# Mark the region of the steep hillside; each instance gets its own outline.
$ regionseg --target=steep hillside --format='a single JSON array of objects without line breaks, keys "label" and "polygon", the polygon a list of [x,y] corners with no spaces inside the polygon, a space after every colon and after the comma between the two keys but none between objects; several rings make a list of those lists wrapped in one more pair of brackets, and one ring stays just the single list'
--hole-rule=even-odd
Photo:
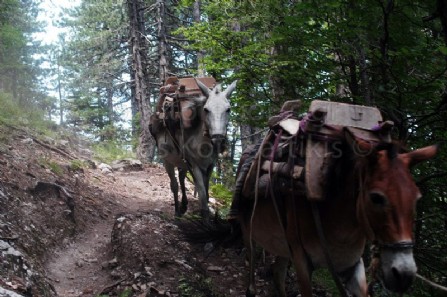
[{"label": "steep hillside", "polygon": [[[91,150],[74,137],[61,137],[57,140],[25,130],[2,125],[0,129],[0,296],[163,296],[244,296],[246,273],[243,250],[239,247],[219,250],[209,255],[202,245],[192,246],[182,241],[175,219],[168,178],[160,164],[142,166],[138,161],[126,160],[111,166],[94,163]],[[269,267],[270,257],[264,255],[265,261],[260,263],[258,273],[259,296],[272,296]],[[192,184],[187,184],[190,199],[189,214],[199,207],[197,201],[193,196]],[[296,292],[292,284],[291,292]]]}]

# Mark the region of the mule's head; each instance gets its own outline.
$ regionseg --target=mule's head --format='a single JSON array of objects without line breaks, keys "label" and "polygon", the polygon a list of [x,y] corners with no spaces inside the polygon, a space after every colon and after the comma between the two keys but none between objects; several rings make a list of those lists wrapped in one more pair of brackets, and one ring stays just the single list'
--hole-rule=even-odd
[{"label": "mule's head", "polygon": [[421,198],[421,194],[410,173],[410,168],[416,164],[434,157],[437,151],[436,145],[426,147],[406,153],[399,153],[396,145],[388,145],[378,148],[366,143],[357,142],[358,147],[364,146],[359,150],[365,152],[369,151],[365,174],[365,181],[362,198],[358,203],[363,204],[359,208],[369,235],[377,242],[380,248],[380,268],[379,273],[386,288],[391,291],[401,293],[406,291],[410,286],[416,274],[417,269],[413,255],[413,226],[417,200]]},{"label": "mule's head", "polygon": [[229,120],[230,110],[230,105],[229,98],[236,86],[236,80],[223,92],[220,85],[215,86],[213,89],[210,89],[198,80],[197,81],[198,85],[206,97],[206,101],[203,108],[204,114],[204,120],[207,126],[208,131],[212,141],[215,146],[220,147],[222,146],[226,138],[227,128]]}]

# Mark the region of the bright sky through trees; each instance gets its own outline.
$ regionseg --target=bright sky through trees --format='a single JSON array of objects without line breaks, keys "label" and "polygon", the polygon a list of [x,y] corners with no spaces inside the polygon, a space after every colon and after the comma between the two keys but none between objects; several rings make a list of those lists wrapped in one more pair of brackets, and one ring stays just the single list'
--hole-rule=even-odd
[{"label": "bright sky through trees", "polygon": [[56,22],[61,18],[62,10],[64,8],[71,8],[76,6],[80,4],[80,0],[43,0],[40,6],[42,10],[37,20],[45,22],[44,32],[38,33],[35,34],[35,39],[42,40],[44,44],[52,44],[56,42],[59,34],[64,32],[66,30],[64,28],[60,28],[56,26]]}]

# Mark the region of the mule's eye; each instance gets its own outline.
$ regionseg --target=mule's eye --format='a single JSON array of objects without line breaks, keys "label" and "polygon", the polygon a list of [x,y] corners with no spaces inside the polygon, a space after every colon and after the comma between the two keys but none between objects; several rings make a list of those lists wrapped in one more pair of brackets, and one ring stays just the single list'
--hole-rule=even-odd
[{"label": "mule's eye", "polygon": [[230,108],[229,107],[226,111],[228,114],[230,112]]},{"label": "mule's eye", "polygon": [[372,203],[378,206],[385,206],[386,204],[386,197],[382,194],[375,192],[373,192],[368,195],[370,195],[370,199]]},{"label": "mule's eye", "polygon": [[205,113],[209,113],[209,112],[208,108],[204,107],[204,111]]}]

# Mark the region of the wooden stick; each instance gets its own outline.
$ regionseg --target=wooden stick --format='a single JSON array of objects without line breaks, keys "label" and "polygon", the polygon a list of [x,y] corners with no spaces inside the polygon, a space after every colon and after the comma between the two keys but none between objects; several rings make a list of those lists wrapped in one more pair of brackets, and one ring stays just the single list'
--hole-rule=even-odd
[{"label": "wooden stick", "polygon": [[262,167],[263,171],[268,171],[272,168],[273,173],[277,173],[283,176],[290,177],[290,176],[295,179],[299,179],[301,175],[303,168],[303,167],[296,165],[293,166],[293,170],[292,173],[289,166],[290,165],[285,162],[273,162],[271,167],[271,161],[267,160],[263,162]]},{"label": "wooden stick", "polygon": [[422,276],[418,274],[416,274],[416,277],[431,287],[440,291],[444,293],[447,293],[447,287],[442,286],[433,282]]}]

